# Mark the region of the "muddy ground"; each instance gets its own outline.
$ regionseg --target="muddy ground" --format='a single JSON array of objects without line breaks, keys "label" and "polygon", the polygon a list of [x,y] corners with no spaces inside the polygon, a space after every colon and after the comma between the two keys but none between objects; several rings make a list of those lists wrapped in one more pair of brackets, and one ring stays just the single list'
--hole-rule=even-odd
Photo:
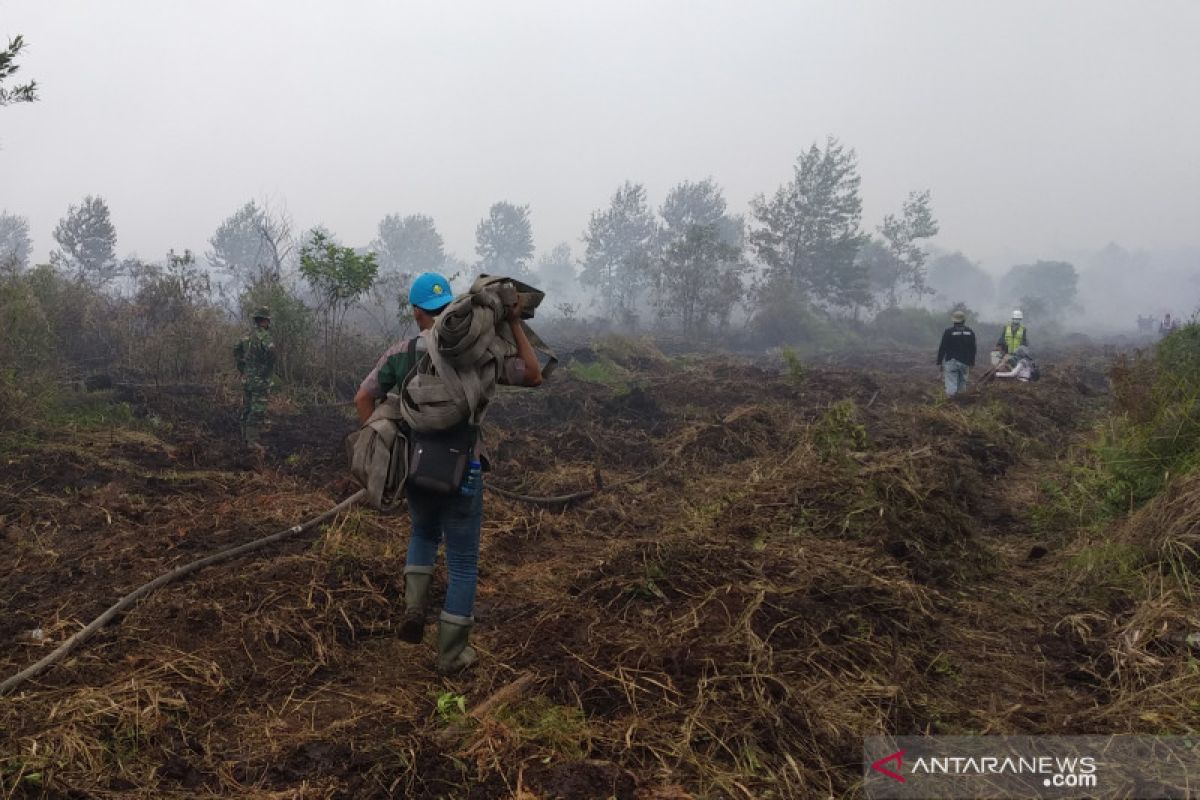
[{"label": "muddy ground", "polygon": [[[496,466],[487,481],[524,494],[550,496],[596,487],[596,496],[566,507],[544,507],[488,495],[475,636],[482,663],[464,677],[440,678],[431,672],[432,646],[402,644],[393,635],[401,607],[406,518],[354,509],[312,535],[209,570],[151,596],[57,667],[0,700],[0,790],[12,797],[800,798],[853,796],[860,779],[861,737],[876,733],[1078,733],[1116,730],[1092,652],[1059,623],[1087,610],[1062,581],[1066,556],[1033,519],[1045,478],[1104,407],[1103,354],[1081,350],[1047,359],[1041,384],[990,386],[961,403],[942,403],[934,366],[902,355],[790,374],[767,362],[697,358],[627,364],[621,380],[587,383],[565,370],[537,391],[505,390],[491,412],[487,436]],[[114,412],[79,419],[3,433],[0,444],[0,679],[32,663],[129,590],[176,565],[310,518],[355,490],[346,479],[341,440],[352,428],[347,407],[301,408],[276,399],[265,462],[257,465],[236,447],[236,394],[117,389],[104,397]]]}]

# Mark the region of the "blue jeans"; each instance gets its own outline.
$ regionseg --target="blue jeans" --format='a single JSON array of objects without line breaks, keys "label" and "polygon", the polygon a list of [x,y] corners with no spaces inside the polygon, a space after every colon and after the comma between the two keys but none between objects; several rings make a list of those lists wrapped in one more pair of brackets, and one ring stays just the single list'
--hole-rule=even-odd
[{"label": "blue jeans", "polygon": [[946,396],[952,397],[967,388],[969,367],[964,363],[954,359],[946,358],[943,364],[943,374]]},{"label": "blue jeans", "polygon": [[405,487],[412,526],[406,564],[410,567],[432,567],[436,562],[440,542],[445,539],[448,582],[444,607],[445,613],[466,618],[471,618],[476,593],[483,503],[482,484],[479,492],[469,498],[458,495],[439,495],[411,486]]}]

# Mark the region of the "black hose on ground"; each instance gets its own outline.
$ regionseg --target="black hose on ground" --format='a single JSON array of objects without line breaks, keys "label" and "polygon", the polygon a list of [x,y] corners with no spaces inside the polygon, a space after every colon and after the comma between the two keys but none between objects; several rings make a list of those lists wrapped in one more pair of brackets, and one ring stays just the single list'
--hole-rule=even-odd
[{"label": "black hose on ground", "polygon": [[244,544],[232,547],[181,566],[161,575],[124,596],[93,621],[77,632],[50,654],[0,684],[0,696],[8,693],[27,680],[38,675],[60,661],[121,613],[131,607],[141,598],[153,591],[201,569],[263,548],[309,530],[359,502],[365,497],[365,490],[360,490],[323,513],[307,521],[287,529]]},{"label": "black hose on ground", "polygon": [[[40,674],[62,660],[118,615],[132,607],[137,601],[155,590],[206,567],[250,553],[309,530],[363,500],[366,495],[366,490],[360,490],[323,513],[291,528],[216,553],[183,565],[144,584],[121,598],[98,617],[68,639],[50,654],[0,684],[0,696],[7,694],[26,681]],[[496,486],[487,484],[485,489],[507,498],[540,506],[555,507],[564,506],[593,497],[601,489],[590,489],[559,496],[541,497],[526,495]],[[669,458],[640,474],[606,487],[610,489],[643,479],[664,466]]]},{"label": "black hose on ground", "polygon": [[589,498],[596,494],[596,490],[592,489],[577,492],[565,495],[542,497],[527,495],[489,484],[485,484],[485,489],[506,498],[535,505],[550,507],[563,506]]}]

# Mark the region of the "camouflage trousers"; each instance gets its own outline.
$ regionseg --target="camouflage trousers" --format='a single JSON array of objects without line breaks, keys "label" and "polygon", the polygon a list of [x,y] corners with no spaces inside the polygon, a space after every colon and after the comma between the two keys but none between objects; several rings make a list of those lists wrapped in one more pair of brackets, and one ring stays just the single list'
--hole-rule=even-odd
[{"label": "camouflage trousers", "polygon": [[243,404],[240,418],[242,439],[248,444],[257,444],[261,430],[266,421],[267,407],[267,401],[269,393],[269,383],[248,380],[243,383]]}]

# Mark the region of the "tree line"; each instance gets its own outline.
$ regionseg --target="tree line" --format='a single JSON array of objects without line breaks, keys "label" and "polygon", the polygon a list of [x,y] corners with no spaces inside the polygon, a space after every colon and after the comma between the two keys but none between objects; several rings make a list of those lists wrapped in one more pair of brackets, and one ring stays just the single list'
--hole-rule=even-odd
[{"label": "tree line", "polygon": [[[105,200],[91,195],[69,209],[54,230],[50,266],[97,290],[134,290],[149,278],[182,269],[207,275],[206,290],[234,316],[259,303],[311,317],[332,375],[349,319],[385,338],[395,338],[404,326],[407,285],[422,271],[441,271],[458,280],[474,273],[505,274],[546,288],[561,317],[576,318],[585,299],[594,316],[624,324],[677,330],[690,334],[720,334],[736,319],[772,332],[769,338],[785,341],[801,335],[803,318],[816,314],[853,320],[909,303],[965,304],[990,277],[962,254],[931,256],[930,241],[939,231],[929,190],[915,190],[871,232],[864,229],[856,151],[831,138],[800,153],[787,180],[771,193],[754,197],[746,215],[730,210],[721,187],[711,178],[681,181],[654,207],[643,184],[626,180],[603,207],[592,212],[581,235],[579,254],[565,241],[535,257],[530,207],[505,200],[494,203],[476,227],[475,261],[468,262],[448,252],[432,217],[418,213],[385,215],[368,245],[351,248],[323,225],[297,233],[286,210],[252,199],[223,220],[207,241],[202,267],[190,252],[185,265],[117,257],[117,235]],[[999,295],[1026,305],[1035,317],[1053,306],[1075,302],[1075,268],[1061,261],[1015,266],[1001,282]],[[0,215],[0,263],[12,272],[27,267],[32,249],[26,219],[5,212]]]},{"label": "tree line", "polygon": [[[727,330],[736,310],[787,337],[788,319],[813,311],[858,317],[865,311],[896,308],[906,294],[918,303],[931,298],[960,305],[995,295],[990,277],[962,254],[943,255],[934,261],[934,288],[930,286],[927,242],[939,232],[928,190],[912,191],[896,213],[886,215],[873,234],[864,231],[856,152],[831,137],[821,146],[815,143],[797,157],[789,181],[750,202],[750,216],[729,212],[722,188],[710,178],[676,184],[657,209],[651,208],[644,185],[627,180],[617,189],[606,206],[592,213],[580,238],[585,250],[577,261],[569,242],[558,243],[536,261],[529,206],[505,201],[494,203],[477,227],[474,265],[447,253],[433,219],[424,214],[388,214],[379,222],[375,238],[364,248],[345,248],[333,233],[318,225],[297,238],[288,214],[251,200],[223,221],[210,238],[204,259],[217,278],[215,288],[225,301],[234,292],[243,308],[257,300],[300,310],[292,279],[302,277],[319,318],[331,362],[336,361],[340,332],[351,309],[357,307],[388,339],[400,331],[408,283],[420,272],[505,274],[539,284],[555,298],[562,317],[574,317],[578,284],[590,292],[590,306],[610,320],[636,325],[649,313],[658,327],[676,327],[690,334]],[[89,196],[71,207],[55,229],[51,266],[97,289],[179,269],[173,253],[154,269],[135,258],[116,258],[116,233],[103,197]],[[1036,317],[1075,303],[1077,277],[1072,266],[1061,261],[1015,266],[1000,284],[1001,299],[1021,303]],[[28,264],[31,248],[27,219],[0,212],[0,267],[13,272]],[[37,100],[37,82],[5,87],[17,72],[24,40],[18,35],[0,53],[0,105]],[[196,269],[191,253],[185,269]]]}]

